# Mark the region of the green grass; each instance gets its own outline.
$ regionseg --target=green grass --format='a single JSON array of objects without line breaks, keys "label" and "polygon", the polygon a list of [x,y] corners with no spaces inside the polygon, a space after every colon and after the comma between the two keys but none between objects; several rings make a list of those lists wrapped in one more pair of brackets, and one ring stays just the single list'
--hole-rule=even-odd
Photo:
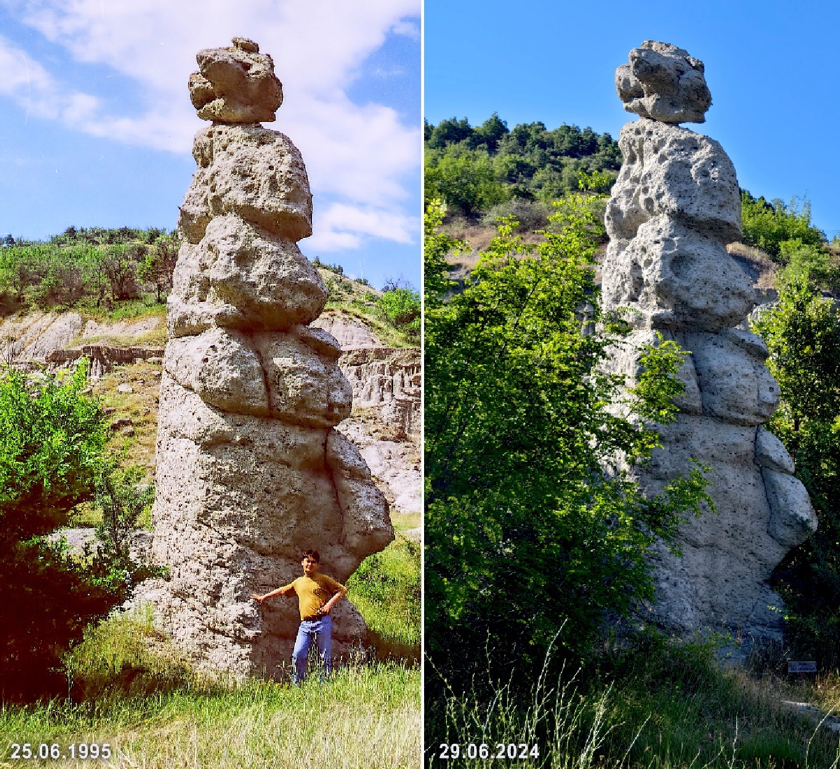
[{"label": "green grass", "polygon": [[679,645],[658,641],[625,653],[590,661],[573,675],[569,669],[547,672],[527,686],[512,673],[510,680],[487,687],[487,681],[474,682],[465,692],[452,690],[440,703],[427,703],[427,765],[432,766],[501,766],[505,762],[463,758],[440,761],[440,743],[487,744],[492,752],[499,743],[521,743],[537,747],[540,755],[515,764],[520,767],[658,769],[806,769],[830,769],[840,765],[839,737],[783,704],[783,700],[807,699],[809,691],[771,675],[751,676],[742,668],[724,670],[714,661],[714,650],[708,645]]},{"label": "green grass", "polygon": [[93,319],[99,321],[137,320],[147,317],[166,317],[166,302],[158,303],[154,294],[146,293],[135,299],[126,300],[113,304],[113,306],[105,305],[98,307],[91,303],[81,303],[75,308],[86,319]]},{"label": "green grass", "polygon": [[[253,680],[237,687],[207,691],[181,690],[144,698],[113,698],[85,706],[58,703],[22,708],[5,708],[0,713],[0,766],[110,767],[242,769],[246,767],[328,767],[370,769],[419,766],[420,760],[420,699],[419,670],[384,664],[340,669],[326,686],[312,680],[299,689]],[[71,743],[109,743],[112,753],[111,761],[9,761],[11,743],[56,744],[67,754]]]},{"label": "green grass", "polygon": [[[0,709],[0,767],[141,767],[145,769],[229,769],[315,766],[342,769],[392,769],[422,765],[420,668],[397,661],[372,661],[372,657],[416,657],[419,652],[419,606],[420,560],[419,546],[399,536],[386,550],[367,559],[351,583],[351,594],[381,645],[377,655],[362,655],[339,668],[324,686],[312,675],[300,689],[255,679],[240,683],[203,677],[166,637],[155,631],[149,611],[115,615],[99,625],[89,627],[84,638],[67,659],[68,689],[74,698],[31,706],[7,706]],[[11,744],[58,745],[65,759],[10,760]],[[94,762],[68,759],[69,745],[109,744],[112,757]]]},{"label": "green grass", "polygon": [[368,557],[348,581],[348,597],[360,612],[371,630],[377,635],[380,644],[386,645],[420,647],[420,596],[421,578],[420,545],[398,534],[396,540],[381,552]]},{"label": "green grass", "polygon": [[420,527],[422,522],[422,513],[418,512],[413,513],[401,513],[392,517],[392,522],[396,533],[403,533],[406,531]]},{"label": "green grass", "polygon": [[[8,706],[0,710],[0,767],[15,766],[88,767],[92,764],[78,759],[10,761],[11,743],[58,744],[66,757],[70,744],[109,744],[113,757],[94,765],[169,769],[316,766],[367,769],[421,765],[420,670],[397,662],[350,661],[339,668],[327,684],[322,685],[314,675],[300,689],[255,679],[240,683],[208,678],[199,674],[171,642],[154,629],[149,611],[115,615],[97,626],[90,626],[83,640],[67,658],[68,687],[74,698],[29,707]],[[415,544],[397,541],[376,560],[366,562],[369,582],[389,586],[378,598],[392,608],[398,605],[398,597],[416,583],[419,596],[419,550]],[[392,630],[398,636],[419,639],[419,603],[416,615],[410,614]],[[375,619],[380,606],[370,588],[355,591],[368,596],[367,613]]]}]

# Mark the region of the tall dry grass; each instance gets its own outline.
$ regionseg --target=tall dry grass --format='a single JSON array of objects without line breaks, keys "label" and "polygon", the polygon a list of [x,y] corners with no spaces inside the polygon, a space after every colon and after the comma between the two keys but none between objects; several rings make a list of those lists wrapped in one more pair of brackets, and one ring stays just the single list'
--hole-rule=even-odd
[{"label": "tall dry grass", "polygon": [[[488,685],[486,679],[461,688],[450,687],[445,699],[427,707],[426,766],[469,767],[508,766],[562,769],[831,769],[840,768],[840,736],[825,727],[830,722],[787,706],[784,701],[811,694],[813,685],[800,686],[769,675],[752,675],[744,668],[722,669],[710,644],[679,645],[656,639],[629,653],[593,661],[573,673],[569,666],[555,666],[548,657],[541,673],[526,685],[513,670],[509,680]],[[523,760],[492,759],[506,745],[527,745]],[[486,744],[489,758],[480,758],[481,746]],[[452,745],[459,745],[454,757]]]}]

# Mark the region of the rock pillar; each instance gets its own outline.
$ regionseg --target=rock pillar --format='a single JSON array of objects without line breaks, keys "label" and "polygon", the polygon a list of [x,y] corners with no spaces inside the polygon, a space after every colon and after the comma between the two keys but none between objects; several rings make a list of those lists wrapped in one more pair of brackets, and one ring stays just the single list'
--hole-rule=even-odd
[{"label": "rock pillar", "polygon": [[[290,657],[299,617],[296,599],[276,598],[260,607],[249,595],[265,593],[301,575],[301,552],[309,547],[321,551],[322,571],[344,582],[366,556],[385,547],[394,538],[386,503],[355,446],[333,428],[350,413],[352,389],[338,368],[339,345],[329,333],[309,325],[321,313],[328,295],[318,273],[300,251],[296,241],[311,235],[311,198],[306,171],[299,151],[285,135],[264,128],[282,102],[282,88],[270,59],[250,40],[235,38],[231,48],[204,50],[197,55],[200,71],[190,77],[191,99],[200,117],[213,123],[196,134],[193,153],[198,167],[181,209],[179,224],[182,242],[167,310],[168,337],[160,392],[153,558],[169,568],[169,578],[146,587],[144,598],[155,603],[157,622],[206,669],[276,677]],[[335,611],[334,652],[340,653],[366,630],[359,614],[345,601]]]},{"label": "rock pillar", "polygon": [[624,163],[607,208],[606,223],[610,241],[603,269],[603,301],[605,310],[624,310],[634,329],[628,347],[614,356],[612,367],[626,375],[630,386],[637,372],[639,347],[654,342],[657,331],[690,352],[680,375],[686,386],[676,423],[658,427],[663,444],[647,470],[635,470],[641,487],[654,495],[676,476],[689,473],[692,459],[710,466],[708,490],[718,511],[684,521],[679,532],[680,558],[660,546],[654,555],[657,596],[653,615],[662,624],[682,632],[710,629],[740,630],[759,638],[779,638],[781,625],[781,599],[770,590],[769,577],[784,555],[816,529],[816,518],[804,487],[793,475],[793,462],[778,439],[761,426],[778,406],[779,389],[766,367],[767,349],[760,338],[739,327],[756,302],[749,277],[727,253],[725,245],[740,238],[740,196],[734,166],[718,142],[679,126],[682,121],[702,122],[711,102],[702,62],[675,46],[647,40],[616,73],[616,86],[626,110],[642,116],[622,128],[620,142]]}]

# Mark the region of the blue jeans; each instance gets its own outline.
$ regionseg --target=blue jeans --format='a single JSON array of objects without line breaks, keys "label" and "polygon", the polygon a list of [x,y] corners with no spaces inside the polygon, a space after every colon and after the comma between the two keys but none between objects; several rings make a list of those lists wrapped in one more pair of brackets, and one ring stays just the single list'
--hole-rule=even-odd
[{"label": "blue jeans", "polygon": [[296,685],[302,683],[305,678],[310,647],[313,639],[316,641],[325,676],[329,676],[332,668],[331,653],[331,638],[332,622],[329,614],[314,620],[302,620],[298,630],[293,653],[293,680]]}]

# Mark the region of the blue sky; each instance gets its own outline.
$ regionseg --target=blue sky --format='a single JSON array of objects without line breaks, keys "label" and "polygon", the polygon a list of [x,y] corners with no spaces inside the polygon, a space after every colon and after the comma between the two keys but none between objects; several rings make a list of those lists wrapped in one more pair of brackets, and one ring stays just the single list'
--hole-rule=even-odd
[{"label": "blue sky", "polygon": [[673,43],[704,61],[713,103],[704,124],[684,124],[719,141],[733,160],[741,187],[770,199],[806,196],[811,201],[813,222],[831,237],[840,234],[840,148],[837,143],[840,120],[840,67],[837,56],[840,12],[836,3],[801,0],[795,3],[772,0],[708,0],[702,4],[655,0],[641,2],[532,0],[517,7],[499,0],[463,0],[459,3],[425,0],[425,116],[432,124],[449,117],[466,118],[475,126],[495,112],[512,127],[521,122],[543,121],[549,129],[567,123],[609,133],[617,140],[621,126],[637,117],[624,111],[614,89],[614,70],[627,61],[627,53],[647,39]]},{"label": "blue sky", "polygon": [[189,101],[187,81],[199,49],[229,45],[233,35],[252,37],[273,59],[286,96],[275,122],[266,126],[286,133],[303,152],[314,196],[314,235],[299,244],[306,255],[342,265],[350,275],[367,277],[375,287],[400,276],[418,286],[420,278],[420,0],[365,0],[364,4],[332,0],[178,0],[0,0],[0,234],[42,240],[71,226],[175,228],[178,209],[193,173],[192,136],[202,125]]}]

